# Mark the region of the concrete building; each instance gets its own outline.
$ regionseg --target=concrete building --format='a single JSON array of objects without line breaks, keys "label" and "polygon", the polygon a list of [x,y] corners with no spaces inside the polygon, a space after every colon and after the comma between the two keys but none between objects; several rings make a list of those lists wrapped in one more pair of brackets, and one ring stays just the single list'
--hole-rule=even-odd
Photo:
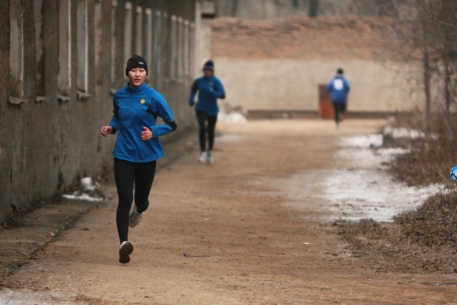
[{"label": "concrete building", "polygon": [[198,4],[195,0],[9,0],[0,5],[0,65],[5,73],[0,79],[0,225],[12,212],[24,210],[37,201],[48,198],[68,188],[80,177],[99,175],[103,166],[110,166],[112,162],[112,151],[115,137],[103,138],[99,135],[99,127],[109,122],[112,115],[112,92],[126,85],[125,68],[126,59],[136,52],[147,59],[149,68],[149,83],[163,94],[174,111],[178,125],[178,133],[162,139],[170,140],[184,130],[194,125],[193,111],[186,104],[190,83],[193,79],[195,48],[195,23],[199,19]]},{"label": "concrete building", "polygon": [[217,18],[212,21],[205,21],[211,30],[207,42],[216,66],[216,73],[224,83],[227,93],[226,101],[233,106],[241,106],[253,113],[257,111],[318,113],[320,103],[319,91],[335,74],[338,67],[342,67],[352,86],[349,98],[349,112],[353,114],[384,114],[399,111],[408,111],[423,104],[423,94],[420,87],[412,87],[410,80],[419,67],[401,62],[389,44],[393,41],[389,31],[389,19],[374,17],[320,17],[310,18],[305,15],[297,15],[292,17],[267,21],[252,21],[234,18]]}]

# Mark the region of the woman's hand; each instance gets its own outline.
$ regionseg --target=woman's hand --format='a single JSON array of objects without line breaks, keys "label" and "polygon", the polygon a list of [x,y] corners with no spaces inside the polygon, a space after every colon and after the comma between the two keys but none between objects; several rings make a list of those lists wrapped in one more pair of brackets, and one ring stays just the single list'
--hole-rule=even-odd
[{"label": "woman's hand", "polygon": [[151,130],[148,128],[143,126],[144,131],[141,132],[141,138],[143,141],[147,141],[151,139],[152,137],[153,139],[153,134]]},{"label": "woman's hand", "polygon": [[112,133],[113,129],[113,127],[111,126],[103,126],[100,131],[102,136],[106,137],[110,134]]}]

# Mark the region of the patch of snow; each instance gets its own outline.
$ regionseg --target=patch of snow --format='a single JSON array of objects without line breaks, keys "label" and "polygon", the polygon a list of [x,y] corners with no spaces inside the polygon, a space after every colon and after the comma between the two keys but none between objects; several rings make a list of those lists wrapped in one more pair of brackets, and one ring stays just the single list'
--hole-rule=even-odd
[{"label": "patch of snow", "polygon": [[384,129],[384,135],[389,135],[394,138],[412,138],[410,139],[424,138],[425,134],[422,132],[415,130],[404,128],[394,128],[390,126],[386,126]]},{"label": "patch of snow", "polygon": [[416,209],[429,197],[443,191],[444,185],[433,185],[423,188],[409,187],[405,185],[394,182],[388,174],[383,172],[368,170],[346,171],[348,170],[334,170],[330,175],[325,178],[323,187],[324,191],[324,197],[330,204],[327,208],[332,214],[339,215],[339,218],[350,220],[359,220],[364,218],[368,218],[378,221],[392,221],[395,216],[403,212]]},{"label": "patch of snow", "polygon": [[397,148],[383,148],[375,151],[374,154],[377,154],[382,160],[383,161],[390,160],[388,161],[393,161],[397,155],[404,154],[410,152],[410,150],[409,149]]},{"label": "patch of snow", "polygon": [[362,168],[373,168],[381,166],[385,164],[393,161],[397,155],[404,154],[409,152],[409,150],[398,148],[389,148],[385,149],[383,148],[375,150],[365,149],[361,149],[348,148],[337,151],[332,157],[337,161],[345,161],[350,162],[349,167],[361,169]]},{"label": "patch of snow", "polygon": [[103,198],[100,198],[92,197],[85,193],[84,193],[80,195],[62,195],[63,198],[70,199],[80,200],[84,201],[95,202],[99,202],[103,201]]},{"label": "patch of snow", "polygon": [[343,147],[364,148],[372,148],[379,147],[383,145],[383,136],[379,134],[371,134],[367,135],[362,135],[343,137],[340,140],[338,144]]},{"label": "patch of snow", "polygon": [[395,182],[387,172],[385,164],[393,160],[397,155],[407,153],[408,150],[397,148],[383,149],[385,148],[373,149],[368,148],[382,145],[382,135],[363,135],[365,136],[343,137],[338,143],[343,148],[333,154],[336,169],[309,170],[290,177],[282,184],[282,189],[285,190],[289,199],[288,204],[313,213],[320,212],[328,220],[341,219],[355,221],[366,218],[384,222],[393,221],[394,217],[403,212],[415,209],[422,205],[427,198],[441,192],[445,191],[443,185],[436,184],[421,188],[409,187],[407,185]]},{"label": "patch of snow", "polygon": [[225,113],[221,111],[218,115],[218,121],[225,123],[247,123],[248,121],[246,117],[240,113],[236,112],[234,112],[229,114],[225,114]]},{"label": "patch of snow", "polygon": [[80,180],[81,187],[83,191],[95,191],[98,187],[97,183],[93,183],[93,182],[91,177],[85,177]]},{"label": "patch of snow", "polygon": [[81,302],[79,301],[75,302],[75,299],[77,299],[77,295],[66,296],[62,294],[55,292],[51,291],[47,292],[41,292],[26,290],[18,290],[2,289],[0,292],[0,304],[11,305],[48,305],[85,304],[89,304],[86,302]]},{"label": "patch of snow", "polygon": [[81,189],[77,191],[70,195],[68,194],[62,196],[63,198],[70,199],[86,201],[93,202],[99,202],[103,201],[102,195],[101,197],[99,189],[100,185],[96,182],[94,183],[91,177],[85,177],[80,180]]}]

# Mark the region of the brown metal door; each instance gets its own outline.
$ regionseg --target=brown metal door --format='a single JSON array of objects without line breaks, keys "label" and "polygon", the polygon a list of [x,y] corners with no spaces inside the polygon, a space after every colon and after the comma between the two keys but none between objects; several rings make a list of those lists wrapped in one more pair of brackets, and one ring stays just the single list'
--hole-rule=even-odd
[{"label": "brown metal door", "polygon": [[319,118],[326,119],[333,119],[334,117],[334,109],[332,104],[330,95],[326,90],[326,85],[324,84],[320,84],[318,90],[319,88]]}]

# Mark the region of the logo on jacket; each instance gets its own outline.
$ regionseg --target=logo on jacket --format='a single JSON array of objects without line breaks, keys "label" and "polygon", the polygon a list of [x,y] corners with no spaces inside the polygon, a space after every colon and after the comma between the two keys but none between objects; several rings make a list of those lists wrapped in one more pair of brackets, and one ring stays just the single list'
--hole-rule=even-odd
[{"label": "logo on jacket", "polygon": [[344,86],[343,80],[339,79],[335,79],[333,83],[336,90],[341,90],[345,87]]},{"label": "logo on jacket", "polygon": [[141,99],[140,103],[143,104],[145,103],[145,99]]}]

